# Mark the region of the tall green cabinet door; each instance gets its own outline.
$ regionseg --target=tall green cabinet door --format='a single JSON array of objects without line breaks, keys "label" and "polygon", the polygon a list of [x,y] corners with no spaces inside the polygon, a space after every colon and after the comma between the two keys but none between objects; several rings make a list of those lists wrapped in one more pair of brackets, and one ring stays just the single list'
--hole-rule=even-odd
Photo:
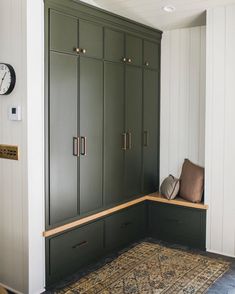
[{"label": "tall green cabinet door", "polygon": [[124,193],[123,189],[124,183],[124,150],[123,150],[125,142],[124,131],[124,65],[120,63],[105,62],[104,67],[104,139],[104,198],[106,206],[116,203],[124,199]]},{"label": "tall green cabinet door", "polygon": [[134,65],[141,66],[142,66],[142,57],[143,53],[142,46],[143,48],[142,42],[143,44],[142,39],[132,35],[128,34],[126,34],[126,52],[125,56],[127,57],[127,62],[128,62]]},{"label": "tall green cabinet door", "polygon": [[144,110],[143,133],[143,192],[147,194],[158,190],[159,180],[159,76],[158,72],[150,70],[144,70]]},{"label": "tall green cabinet door", "polygon": [[104,35],[104,56],[105,60],[117,62],[122,62],[122,61],[124,57],[124,33],[123,33],[119,31],[107,28],[105,28]]},{"label": "tall green cabinet door", "polygon": [[78,22],[77,18],[60,13],[53,10],[51,10],[50,13],[50,49],[53,50],[61,52],[72,53],[76,54],[75,53],[75,49],[77,48],[78,44]]},{"label": "tall green cabinet door", "polygon": [[84,55],[90,57],[99,58],[103,58],[103,28],[102,26],[92,22],[84,20],[79,20],[79,47],[81,51],[80,55]]},{"label": "tall green cabinet door", "polygon": [[49,225],[53,225],[57,223],[65,221],[76,216],[78,212],[77,191],[77,157],[73,155],[73,138],[77,136],[77,63],[77,56],[69,55],[51,52],[50,57],[50,76],[49,109],[49,190]]},{"label": "tall green cabinet door", "polygon": [[93,211],[102,207],[102,187],[103,155],[103,62],[99,60],[95,59],[81,57],[80,60],[80,213],[82,214]]},{"label": "tall green cabinet door", "polygon": [[144,65],[146,68],[150,68],[159,70],[160,68],[160,44],[145,40],[144,41]]},{"label": "tall green cabinet door", "polygon": [[134,66],[126,65],[125,100],[125,129],[127,133],[127,149],[125,153],[125,195],[127,198],[133,196],[141,194],[141,186],[142,164],[142,69]]}]

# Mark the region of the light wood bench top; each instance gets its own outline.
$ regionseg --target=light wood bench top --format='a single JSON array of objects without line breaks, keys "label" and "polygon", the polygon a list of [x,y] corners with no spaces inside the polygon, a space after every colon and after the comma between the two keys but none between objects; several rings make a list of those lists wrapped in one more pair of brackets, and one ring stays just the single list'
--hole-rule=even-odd
[{"label": "light wood bench top", "polygon": [[165,198],[157,192],[144,196],[143,196],[133,200],[116,206],[97,213],[83,218],[64,225],[48,230],[43,232],[43,236],[45,237],[49,237],[54,235],[65,231],[79,226],[95,220],[106,216],[118,211],[129,207],[147,200],[148,201],[153,201],[157,202],[164,203],[186,207],[207,210],[209,206],[202,203],[193,203],[180,198],[177,198],[173,200],[169,200]]}]

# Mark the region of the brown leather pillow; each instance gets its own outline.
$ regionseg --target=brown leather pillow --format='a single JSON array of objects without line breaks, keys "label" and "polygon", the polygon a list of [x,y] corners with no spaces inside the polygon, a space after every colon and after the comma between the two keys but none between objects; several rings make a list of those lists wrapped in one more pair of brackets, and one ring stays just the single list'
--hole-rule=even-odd
[{"label": "brown leather pillow", "polygon": [[180,188],[179,195],[186,200],[196,203],[201,202],[204,188],[204,168],[200,167],[201,166],[196,165],[187,159],[185,159],[182,169],[182,170],[180,178]]}]

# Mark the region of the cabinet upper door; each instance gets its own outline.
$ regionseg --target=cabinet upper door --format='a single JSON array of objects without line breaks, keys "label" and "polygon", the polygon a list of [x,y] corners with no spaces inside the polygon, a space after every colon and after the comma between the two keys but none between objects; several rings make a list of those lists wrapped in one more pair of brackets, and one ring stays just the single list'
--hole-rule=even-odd
[{"label": "cabinet upper door", "polygon": [[49,111],[49,158],[50,162],[49,167],[49,201],[50,205],[49,216],[49,224],[53,225],[57,223],[65,221],[76,216],[78,212],[77,193],[77,157],[73,155],[73,137],[77,137],[77,77],[77,57],[72,55],[68,55],[55,52],[51,52],[50,59],[50,74]]},{"label": "cabinet upper door", "polygon": [[78,44],[78,19],[52,10],[50,13],[50,49],[53,50],[61,52],[71,53],[75,53],[75,48],[77,48]]},{"label": "cabinet upper door", "polygon": [[105,38],[104,43],[104,56],[105,60],[113,61],[117,62],[121,62],[123,57],[124,57],[124,33],[114,30],[107,28],[106,27],[104,38]]},{"label": "cabinet upper door", "polygon": [[141,186],[142,164],[142,68],[126,65],[126,87],[125,108],[126,112],[125,125],[125,129],[127,133],[127,149],[125,153],[125,196],[130,197],[141,194]]},{"label": "cabinet upper door", "polygon": [[159,180],[159,73],[155,71],[149,70],[144,70],[144,111],[143,134],[143,192],[147,194],[158,190]]},{"label": "cabinet upper door", "polygon": [[123,147],[124,117],[124,65],[120,63],[105,62],[104,67],[104,194],[105,206],[119,202],[124,199],[123,187],[124,185],[124,154]]},{"label": "cabinet upper door", "polygon": [[147,67],[159,70],[160,68],[160,45],[156,43],[150,41],[144,40],[144,65],[147,69]]},{"label": "cabinet upper door", "polygon": [[85,48],[85,55],[90,57],[99,58],[103,58],[103,30],[102,26],[95,23],[83,20],[79,20],[79,48],[84,50]]},{"label": "cabinet upper door", "polygon": [[126,52],[125,57],[130,60],[131,60],[130,63],[134,65],[141,66],[142,66],[142,46],[142,39],[132,35],[126,34]]},{"label": "cabinet upper door", "polygon": [[80,155],[80,213],[82,214],[93,211],[102,207],[102,184],[103,150],[103,61],[101,60],[81,57],[80,60]]}]

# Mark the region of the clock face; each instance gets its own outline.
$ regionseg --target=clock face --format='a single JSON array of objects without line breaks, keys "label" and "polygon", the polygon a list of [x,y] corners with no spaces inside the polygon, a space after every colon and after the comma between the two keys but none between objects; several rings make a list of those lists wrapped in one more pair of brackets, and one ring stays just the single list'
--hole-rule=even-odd
[{"label": "clock face", "polygon": [[11,93],[14,88],[16,79],[15,72],[12,66],[8,64],[0,63],[0,95],[6,95]]}]

